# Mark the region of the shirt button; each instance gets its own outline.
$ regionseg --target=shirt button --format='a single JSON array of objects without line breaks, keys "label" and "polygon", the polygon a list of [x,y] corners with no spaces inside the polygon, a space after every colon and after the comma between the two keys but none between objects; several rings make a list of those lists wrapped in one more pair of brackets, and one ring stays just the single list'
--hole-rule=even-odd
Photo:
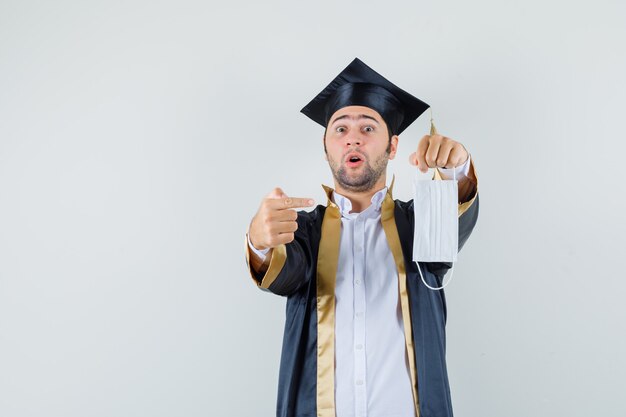
[{"label": "shirt button", "polygon": [[361,344],[357,344],[356,347],[357,351],[358,350],[362,349],[363,346]]},{"label": "shirt button", "polygon": [[356,383],[356,385],[363,385],[363,381],[361,380],[357,380]]},{"label": "shirt button", "polygon": [[358,286],[361,282],[358,278],[355,282]]}]

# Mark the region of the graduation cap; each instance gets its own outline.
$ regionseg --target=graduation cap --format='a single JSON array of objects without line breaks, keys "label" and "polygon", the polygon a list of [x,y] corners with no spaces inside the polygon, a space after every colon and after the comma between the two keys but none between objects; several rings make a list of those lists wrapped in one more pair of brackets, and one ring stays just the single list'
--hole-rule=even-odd
[{"label": "graduation cap", "polygon": [[368,107],[378,112],[390,128],[393,134],[399,135],[403,131],[427,109],[429,105],[396,86],[356,57],[334,80],[300,111],[325,128],[330,118],[337,110],[350,105],[359,105]]}]

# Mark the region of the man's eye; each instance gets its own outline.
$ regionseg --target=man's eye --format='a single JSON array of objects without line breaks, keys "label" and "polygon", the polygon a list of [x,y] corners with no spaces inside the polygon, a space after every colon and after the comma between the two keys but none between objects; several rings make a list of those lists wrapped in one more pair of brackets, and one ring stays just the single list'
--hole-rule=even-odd
[{"label": "man's eye", "polygon": [[340,126],[336,128],[336,132],[340,133],[344,131],[345,129],[344,127]]},{"label": "man's eye", "polygon": [[363,129],[365,130],[369,132],[375,131],[373,130],[375,129],[371,126],[367,126]]}]

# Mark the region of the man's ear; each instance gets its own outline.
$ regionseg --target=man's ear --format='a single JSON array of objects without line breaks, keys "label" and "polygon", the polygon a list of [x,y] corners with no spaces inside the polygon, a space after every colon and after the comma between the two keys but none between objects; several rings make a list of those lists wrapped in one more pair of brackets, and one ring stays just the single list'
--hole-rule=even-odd
[{"label": "man's ear", "polygon": [[389,158],[390,160],[394,159],[396,155],[398,147],[399,137],[398,135],[393,135],[390,140],[389,149],[390,147]]}]

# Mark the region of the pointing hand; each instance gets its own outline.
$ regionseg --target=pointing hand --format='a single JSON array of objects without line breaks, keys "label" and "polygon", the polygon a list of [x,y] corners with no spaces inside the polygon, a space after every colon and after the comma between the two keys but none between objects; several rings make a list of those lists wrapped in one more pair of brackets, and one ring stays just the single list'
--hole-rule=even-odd
[{"label": "pointing hand", "polygon": [[281,244],[285,244],[294,240],[294,232],[298,229],[297,220],[297,212],[291,209],[314,206],[314,199],[288,197],[280,188],[276,188],[263,199],[259,208],[252,220],[249,231],[250,240],[254,247],[260,250],[276,247]]}]

